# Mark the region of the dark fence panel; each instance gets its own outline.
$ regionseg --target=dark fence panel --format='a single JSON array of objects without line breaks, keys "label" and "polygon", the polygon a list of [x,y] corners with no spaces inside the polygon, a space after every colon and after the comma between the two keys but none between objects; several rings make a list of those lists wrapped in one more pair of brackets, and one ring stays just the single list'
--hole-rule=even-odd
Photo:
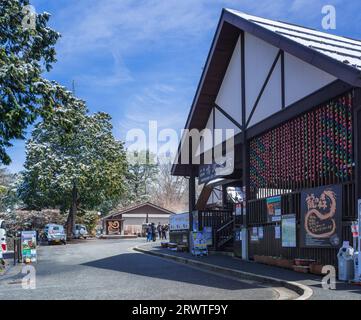
[{"label": "dark fence panel", "polygon": [[[289,259],[299,258],[314,259],[323,264],[331,264],[336,265],[337,262],[336,255],[339,250],[331,248],[299,248],[300,239],[301,201],[301,192],[294,192],[296,193],[285,194],[281,196],[281,206],[282,214],[296,214],[297,224],[297,248],[282,248],[282,244],[281,239],[275,239],[275,229],[276,223],[267,223],[267,214],[266,199],[253,200],[249,202],[248,216],[249,230],[250,235],[252,227],[257,227],[262,226],[264,230],[264,238],[256,242],[251,242],[249,236],[249,256],[251,260],[256,255],[263,255],[281,257]],[[342,241],[350,241],[352,244],[351,221],[357,219],[354,206],[355,200],[354,183],[344,183],[343,188],[342,215]]]},{"label": "dark fence panel", "polygon": [[198,211],[199,217],[200,228],[207,227],[212,227],[213,230],[217,230],[232,219],[233,219],[233,214],[231,210],[208,210],[204,211]]}]

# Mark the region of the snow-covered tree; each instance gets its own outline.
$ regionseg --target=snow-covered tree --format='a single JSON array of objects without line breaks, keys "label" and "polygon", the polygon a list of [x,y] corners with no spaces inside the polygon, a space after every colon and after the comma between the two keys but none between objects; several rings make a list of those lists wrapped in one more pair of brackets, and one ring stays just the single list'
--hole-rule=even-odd
[{"label": "snow-covered tree", "polygon": [[6,168],[2,167],[0,170],[0,213],[2,213],[18,208],[21,203],[17,195],[18,175],[10,173]]},{"label": "snow-covered tree", "polygon": [[78,209],[91,210],[99,206],[104,202],[120,199],[124,192],[124,178],[127,165],[123,143],[115,140],[112,133],[111,117],[107,114],[101,112],[89,116],[84,102],[75,98],[68,92],[60,100],[61,104],[55,109],[52,115],[36,125],[31,138],[27,141],[25,169],[23,176],[23,182],[19,189],[19,193],[25,204],[30,208],[39,209],[49,207],[58,207],[63,211],[69,211],[67,224],[69,236],[74,228],[76,214]]},{"label": "snow-covered tree", "polygon": [[148,150],[144,150],[137,153],[128,152],[127,156],[128,164],[128,168],[126,176],[126,189],[127,191],[120,204],[124,207],[134,203],[139,203],[151,200],[150,199],[150,193],[152,185],[155,181],[158,170],[158,166],[154,159],[155,158]]},{"label": "snow-covered tree", "polygon": [[48,114],[53,108],[52,100],[49,96],[54,84],[42,78],[42,72],[50,70],[52,65],[56,60],[54,46],[61,35],[47,26],[50,15],[48,13],[36,14],[30,10],[28,0],[0,0],[0,117],[0,163],[9,164],[11,160],[5,149],[11,146],[11,139],[23,139],[25,127],[34,122],[39,115],[43,116]]},{"label": "snow-covered tree", "polygon": [[184,177],[176,176],[172,176],[171,172],[172,166],[172,162],[165,157],[160,157],[158,164],[158,171],[155,177],[155,183],[152,184],[150,190],[150,201],[173,212],[180,212],[188,210],[188,201],[187,197],[188,185],[188,181]]}]

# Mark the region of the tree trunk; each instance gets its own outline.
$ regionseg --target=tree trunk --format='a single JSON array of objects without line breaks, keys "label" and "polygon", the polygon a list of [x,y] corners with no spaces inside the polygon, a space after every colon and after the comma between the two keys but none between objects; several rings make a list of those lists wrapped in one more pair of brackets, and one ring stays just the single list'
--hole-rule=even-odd
[{"label": "tree trunk", "polygon": [[74,183],[72,191],[72,201],[71,206],[69,210],[69,213],[67,221],[67,238],[70,239],[73,237],[75,230],[75,225],[77,213],[77,209],[78,191],[76,186]]}]

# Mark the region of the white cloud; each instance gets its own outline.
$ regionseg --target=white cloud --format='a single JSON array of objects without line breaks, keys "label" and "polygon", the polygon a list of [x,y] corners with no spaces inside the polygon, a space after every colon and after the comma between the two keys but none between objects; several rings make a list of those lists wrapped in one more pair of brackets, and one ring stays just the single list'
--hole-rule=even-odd
[{"label": "white cloud", "polygon": [[[136,51],[140,48],[147,50],[146,46],[164,43],[166,38],[184,40],[193,36],[200,36],[201,32],[213,27],[215,23],[209,10],[206,10],[206,1],[182,0],[184,1],[172,0],[163,1],[155,0],[142,1],[126,0],[108,0],[104,1],[88,2],[86,6],[84,1],[78,1],[72,8],[66,7],[67,15],[72,15],[72,23],[67,26],[71,32],[66,31],[61,43],[60,50],[65,54],[72,55],[76,52],[84,52],[101,48],[115,48],[124,54]],[[65,12],[59,16],[66,17]]]}]

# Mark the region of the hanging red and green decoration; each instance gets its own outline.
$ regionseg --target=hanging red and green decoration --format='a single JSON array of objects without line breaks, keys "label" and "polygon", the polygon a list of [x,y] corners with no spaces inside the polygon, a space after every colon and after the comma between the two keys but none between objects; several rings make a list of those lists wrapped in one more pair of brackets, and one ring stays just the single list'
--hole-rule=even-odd
[{"label": "hanging red and green decoration", "polygon": [[352,135],[352,94],[347,94],[298,117],[250,141],[250,181],[252,190],[263,189],[279,189],[296,190],[307,187],[315,187],[321,185],[346,182],[352,179],[353,158]]}]

